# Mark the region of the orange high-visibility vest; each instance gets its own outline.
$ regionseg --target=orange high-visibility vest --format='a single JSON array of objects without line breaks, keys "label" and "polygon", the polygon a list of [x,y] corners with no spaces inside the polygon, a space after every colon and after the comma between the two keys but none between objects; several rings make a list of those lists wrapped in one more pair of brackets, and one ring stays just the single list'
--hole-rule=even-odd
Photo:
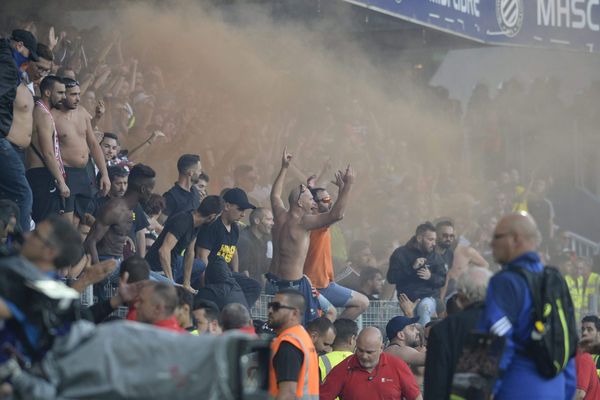
[{"label": "orange high-visibility vest", "polygon": [[296,398],[301,399],[314,400],[318,400],[319,396],[319,372],[318,357],[312,339],[302,325],[296,325],[281,332],[273,341],[271,345],[271,358],[269,368],[269,394],[273,399],[278,395],[279,389],[273,363],[273,358],[279,349],[281,343],[285,341],[290,343],[302,351],[304,355],[302,366],[297,382]]}]

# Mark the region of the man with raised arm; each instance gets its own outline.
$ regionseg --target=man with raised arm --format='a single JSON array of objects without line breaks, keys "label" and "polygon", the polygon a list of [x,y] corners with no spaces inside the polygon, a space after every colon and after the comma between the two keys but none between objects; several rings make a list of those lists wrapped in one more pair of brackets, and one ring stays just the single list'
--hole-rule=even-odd
[{"label": "man with raised arm", "polygon": [[266,276],[267,280],[266,293],[275,293],[281,289],[288,288],[294,288],[302,292],[308,301],[311,295],[311,284],[303,274],[303,268],[308,249],[310,231],[328,226],[342,219],[349,195],[355,179],[353,169],[349,165],[345,172],[338,171],[335,176],[339,192],[337,201],[329,211],[315,215],[310,210],[317,206],[310,191],[303,183],[295,187],[288,196],[289,210],[285,208],[281,195],[287,171],[293,156],[284,148],[281,169],[275,181],[270,195],[271,205],[274,217],[274,225],[272,229],[273,243],[273,256],[270,271]]}]

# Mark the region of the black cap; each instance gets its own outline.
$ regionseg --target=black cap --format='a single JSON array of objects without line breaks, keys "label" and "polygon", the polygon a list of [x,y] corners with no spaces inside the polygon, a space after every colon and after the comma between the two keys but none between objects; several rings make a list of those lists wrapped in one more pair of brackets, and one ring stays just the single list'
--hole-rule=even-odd
[{"label": "black cap", "polygon": [[249,204],[248,198],[244,190],[237,188],[232,188],[226,192],[223,196],[223,200],[228,203],[236,205],[242,210],[249,209],[255,209],[256,207],[250,203]]},{"label": "black cap", "polygon": [[37,41],[34,35],[30,32],[26,30],[19,29],[15,29],[12,33],[11,38],[15,41],[19,42],[23,42],[24,46],[29,50],[30,54],[29,59],[36,61],[40,60],[36,52],[37,48]]},{"label": "black cap", "polygon": [[419,318],[417,317],[411,318],[404,316],[396,316],[390,320],[386,326],[386,334],[389,340],[392,340],[396,336],[398,332],[403,330],[406,326],[411,325],[418,322]]}]

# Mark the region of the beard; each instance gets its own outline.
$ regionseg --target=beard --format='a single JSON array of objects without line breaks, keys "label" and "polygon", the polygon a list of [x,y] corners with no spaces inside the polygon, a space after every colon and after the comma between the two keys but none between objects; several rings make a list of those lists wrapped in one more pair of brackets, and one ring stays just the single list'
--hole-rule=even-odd
[{"label": "beard", "polygon": [[62,100],[58,101],[53,101],[51,98],[50,100],[50,104],[51,108],[58,109],[63,105],[63,101]]},{"label": "beard", "polygon": [[451,247],[452,243],[450,242],[442,242],[438,244],[439,247],[443,249],[449,249]]}]

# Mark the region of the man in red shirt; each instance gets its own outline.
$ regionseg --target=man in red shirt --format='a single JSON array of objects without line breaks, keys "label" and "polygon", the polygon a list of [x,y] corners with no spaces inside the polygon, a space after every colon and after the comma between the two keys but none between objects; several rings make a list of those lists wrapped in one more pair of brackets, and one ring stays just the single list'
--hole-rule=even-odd
[{"label": "man in red shirt", "polygon": [[136,305],[136,321],[154,325],[161,328],[177,332],[186,332],[178,323],[174,313],[178,303],[177,293],[174,286],[170,284],[162,282],[149,281],[145,286],[140,293],[139,299]]},{"label": "man in red shirt", "polygon": [[320,388],[320,400],[332,400],[339,396],[345,400],[379,399],[384,400],[422,400],[419,388],[413,375],[406,363],[401,359],[383,352],[383,340],[381,332],[376,327],[367,327],[361,331],[357,339],[355,354],[347,358],[330,371]]},{"label": "man in red shirt", "polygon": [[600,382],[597,375],[595,363],[591,355],[578,349],[575,357],[575,361],[577,374],[577,383],[575,400],[588,400],[600,398]]}]

